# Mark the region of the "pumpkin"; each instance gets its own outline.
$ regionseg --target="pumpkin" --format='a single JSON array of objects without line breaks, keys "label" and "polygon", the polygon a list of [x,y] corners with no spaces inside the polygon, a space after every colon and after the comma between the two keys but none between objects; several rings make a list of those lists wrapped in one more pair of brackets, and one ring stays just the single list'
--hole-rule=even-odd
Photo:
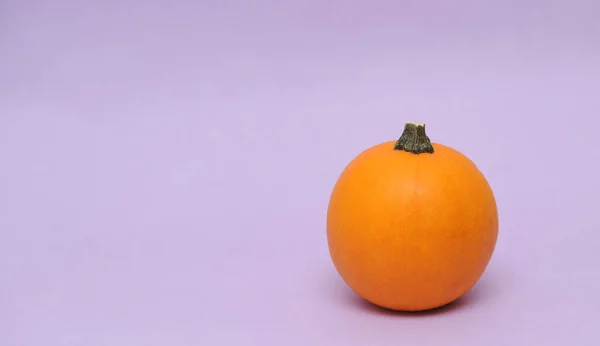
[{"label": "pumpkin", "polygon": [[376,145],[363,151],[348,164],[339,177],[332,191],[327,212],[327,239],[330,255],[336,270],[349,287],[364,299],[383,308],[405,311],[420,311],[436,308],[452,302],[464,295],[478,282],[493,255],[498,235],[498,214],[494,194],[485,177],[471,160],[456,150],[442,144],[432,143],[426,134],[424,124],[407,123],[399,140]]}]

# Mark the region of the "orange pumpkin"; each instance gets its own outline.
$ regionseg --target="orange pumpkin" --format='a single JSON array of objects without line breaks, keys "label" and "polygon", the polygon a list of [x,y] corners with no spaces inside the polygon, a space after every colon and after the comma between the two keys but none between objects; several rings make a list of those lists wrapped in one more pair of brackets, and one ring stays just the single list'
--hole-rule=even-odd
[{"label": "orange pumpkin", "polygon": [[425,132],[425,125],[408,123],[398,141],[385,142],[367,149],[350,162],[337,181],[331,195],[327,216],[327,235],[330,254],[337,271],[350,288],[371,303],[393,310],[416,311],[431,309],[445,305],[461,297],[476,284],[490,261],[498,237],[498,214],[494,195],[486,179],[473,162],[459,152],[441,144],[431,143]]}]

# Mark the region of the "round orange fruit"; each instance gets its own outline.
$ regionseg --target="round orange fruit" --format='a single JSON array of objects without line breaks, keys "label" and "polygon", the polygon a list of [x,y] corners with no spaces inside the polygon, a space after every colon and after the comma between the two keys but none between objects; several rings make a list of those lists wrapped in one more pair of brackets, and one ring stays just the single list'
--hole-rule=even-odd
[{"label": "round orange fruit", "polygon": [[407,123],[400,139],[373,146],[362,152],[348,164],[337,181],[331,195],[327,215],[327,238],[331,257],[337,271],[350,288],[367,301],[388,309],[407,311],[421,311],[443,306],[461,297],[477,283],[490,261],[498,236],[498,212],[493,192],[484,176],[472,161],[456,150],[441,144],[431,143],[425,132],[425,124]]}]

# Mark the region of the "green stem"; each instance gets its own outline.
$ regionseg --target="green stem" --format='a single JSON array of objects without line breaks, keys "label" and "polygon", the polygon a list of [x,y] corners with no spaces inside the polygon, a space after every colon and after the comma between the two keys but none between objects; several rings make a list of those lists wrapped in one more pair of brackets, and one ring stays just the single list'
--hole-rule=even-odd
[{"label": "green stem", "polygon": [[400,150],[416,154],[431,153],[435,152],[430,140],[426,134],[425,129],[425,124],[407,123],[401,136],[397,141],[394,146],[394,150]]}]

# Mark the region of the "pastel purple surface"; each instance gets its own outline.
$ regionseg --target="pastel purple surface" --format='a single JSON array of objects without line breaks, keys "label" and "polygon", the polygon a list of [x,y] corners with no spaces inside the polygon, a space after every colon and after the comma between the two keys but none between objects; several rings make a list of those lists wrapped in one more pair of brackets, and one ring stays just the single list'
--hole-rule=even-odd
[{"label": "pastel purple surface", "polygon": [[[0,346],[234,345],[599,345],[600,274],[599,167],[600,6],[594,1],[496,1],[497,5],[473,1],[165,1],[3,1],[0,6]],[[425,122],[431,139],[462,151],[478,165],[496,193],[500,216],[500,233],[496,252],[482,280],[467,296],[447,308],[421,315],[392,313],[367,305],[346,287],[332,267],[325,236],[325,215],[330,192],[343,167],[364,148],[399,136],[406,121]]]}]

